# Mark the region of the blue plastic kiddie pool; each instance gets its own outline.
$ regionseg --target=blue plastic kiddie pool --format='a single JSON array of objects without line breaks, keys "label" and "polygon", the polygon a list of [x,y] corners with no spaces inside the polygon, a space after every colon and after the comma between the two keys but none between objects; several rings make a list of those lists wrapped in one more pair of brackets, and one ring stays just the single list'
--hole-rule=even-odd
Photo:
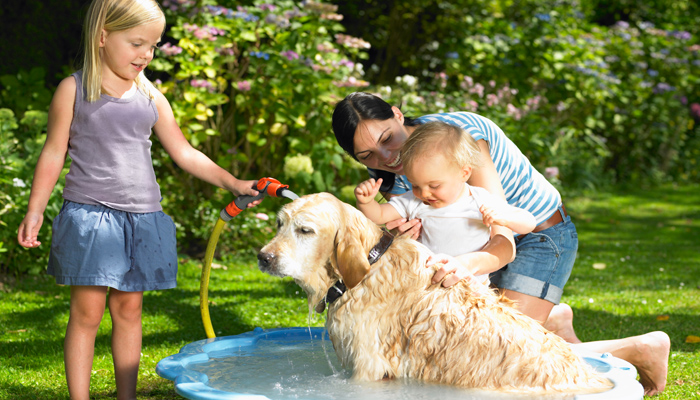
[{"label": "blue plastic kiddie pool", "polygon": [[637,400],[643,398],[643,388],[636,379],[636,369],[627,362],[607,354],[576,352],[587,362],[616,385],[610,390],[599,394],[535,396],[506,394],[405,380],[357,383],[350,380],[350,372],[343,370],[340,366],[327,333],[324,328],[286,328],[265,330],[257,328],[253,331],[237,335],[201,340],[185,345],[178,354],[169,356],[158,363],[156,370],[161,377],[174,381],[176,392],[185,398],[195,400],[262,400],[266,399],[331,400],[352,399],[373,400],[395,399],[418,400],[438,398],[442,400],[522,399],[621,400]]}]

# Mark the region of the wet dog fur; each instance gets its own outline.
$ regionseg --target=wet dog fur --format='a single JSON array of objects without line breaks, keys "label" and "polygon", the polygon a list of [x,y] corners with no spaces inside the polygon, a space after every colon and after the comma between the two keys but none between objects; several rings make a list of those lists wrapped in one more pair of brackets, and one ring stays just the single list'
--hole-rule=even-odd
[{"label": "wet dog fur", "polygon": [[417,241],[398,236],[380,260],[371,266],[367,260],[368,253],[380,240],[383,231],[355,208],[326,193],[305,196],[284,206],[278,214],[278,233],[258,254],[259,268],[268,274],[292,278],[307,293],[310,310],[322,302],[330,287],[341,278],[348,288],[347,292],[328,307],[326,326],[338,358],[344,367],[352,369],[354,379],[370,381],[392,378],[408,378],[478,389],[531,393],[574,392],[579,393],[600,392],[612,387],[610,381],[597,374],[558,336],[546,330],[538,323],[515,309],[511,303],[483,285],[464,280],[448,289],[430,281],[436,269],[424,267],[431,251]]}]

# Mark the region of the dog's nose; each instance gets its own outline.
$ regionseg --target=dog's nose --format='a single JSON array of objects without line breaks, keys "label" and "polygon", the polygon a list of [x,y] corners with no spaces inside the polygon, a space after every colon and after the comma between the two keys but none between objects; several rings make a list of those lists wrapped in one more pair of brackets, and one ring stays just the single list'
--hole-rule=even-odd
[{"label": "dog's nose", "polygon": [[257,256],[258,260],[258,263],[260,267],[265,267],[265,268],[270,266],[274,260],[274,255],[270,253],[260,252],[259,252]]}]

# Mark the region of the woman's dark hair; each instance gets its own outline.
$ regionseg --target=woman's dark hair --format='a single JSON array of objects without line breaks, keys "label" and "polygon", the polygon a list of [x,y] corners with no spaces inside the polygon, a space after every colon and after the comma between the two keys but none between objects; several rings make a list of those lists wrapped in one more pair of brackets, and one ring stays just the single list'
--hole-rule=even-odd
[{"label": "woman's dark hair", "polygon": [[[338,144],[352,157],[357,161],[357,158],[354,153],[354,136],[360,122],[367,120],[377,120],[382,121],[390,119],[394,117],[394,113],[391,105],[376,95],[364,92],[355,92],[348,95],[336,105],[332,118],[332,127]],[[395,173],[381,170],[376,170],[378,177],[384,179],[380,191],[387,192],[393,187],[395,180]],[[404,121],[404,126],[415,126],[420,124],[414,120],[405,116]]]}]

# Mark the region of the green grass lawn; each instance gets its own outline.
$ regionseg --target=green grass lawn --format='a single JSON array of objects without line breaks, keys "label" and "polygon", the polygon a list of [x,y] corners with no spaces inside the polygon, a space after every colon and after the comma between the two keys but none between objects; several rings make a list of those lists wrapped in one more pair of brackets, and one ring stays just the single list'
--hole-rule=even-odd
[{"label": "green grass lawn", "polygon": [[[563,299],[574,308],[576,329],[579,338],[586,341],[608,339],[636,335],[655,330],[663,330],[670,336],[672,343],[667,389],[658,399],[700,399],[700,343],[685,343],[688,336],[700,336],[700,185],[674,187],[668,185],[651,190],[638,189],[615,193],[596,193],[564,200],[567,208],[577,224],[580,242],[578,259]],[[0,399],[68,399],[62,358],[63,337],[68,317],[69,289],[55,285],[50,276],[13,278],[3,278],[0,282]],[[259,327],[322,326],[324,318],[316,315],[310,318],[303,292],[290,280],[270,277],[259,272],[252,258],[241,259],[229,254],[221,264],[226,267],[213,270],[210,285],[210,310],[215,331],[220,336],[237,334]],[[143,321],[143,354],[139,379],[139,399],[179,399],[171,382],[156,375],[154,366],[163,358],[176,353],[187,343],[205,338],[199,310],[199,292],[200,260],[182,259],[177,289],[147,293],[144,300]],[[107,312],[97,336],[92,382],[93,399],[115,398],[110,345],[111,323]]]}]

